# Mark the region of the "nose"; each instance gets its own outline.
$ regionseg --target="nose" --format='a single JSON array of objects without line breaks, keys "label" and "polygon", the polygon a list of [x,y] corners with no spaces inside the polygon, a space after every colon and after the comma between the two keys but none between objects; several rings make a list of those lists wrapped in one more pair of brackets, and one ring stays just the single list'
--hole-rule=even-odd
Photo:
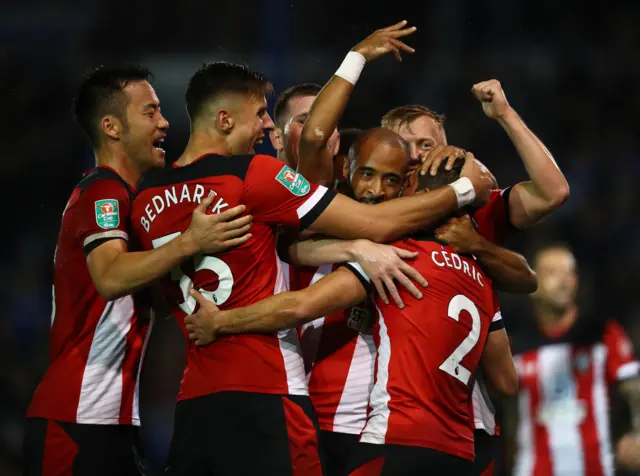
[{"label": "nose", "polygon": [[369,182],[367,191],[372,197],[376,198],[380,197],[384,195],[384,189],[382,181],[378,176]]},{"label": "nose", "polygon": [[410,159],[412,163],[419,161],[420,156],[419,155],[419,151],[416,143],[410,143]]},{"label": "nose", "polygon": [[169,124],[162,114],[160,114],[160,118],[158,122],[158,128],[165,131],[169,128]]},{"label": "nose", "polygon": [[263,126],[263,130],[270,130],[275,129],[275,125],[272,119],[268,113],[265,113],[263,117],[262,118]]}]

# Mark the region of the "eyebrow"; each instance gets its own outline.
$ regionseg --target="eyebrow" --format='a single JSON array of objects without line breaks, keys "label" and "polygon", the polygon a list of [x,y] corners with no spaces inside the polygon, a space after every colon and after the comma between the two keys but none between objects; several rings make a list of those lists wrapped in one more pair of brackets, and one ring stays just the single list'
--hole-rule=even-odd
[{"label": "eyebrow", "polygon": [[306,122],[306,120],[309,116],[309,112],[305,112],[294,116],[292,117],[297,120],[298,119],[304,119]]},{"label": "eyebrow", "polygon": [[150,108],[155,110],[160,108],[160,104],[159,102],[157,103],[149,103],[145,105],[143,109],[148,109]]}]

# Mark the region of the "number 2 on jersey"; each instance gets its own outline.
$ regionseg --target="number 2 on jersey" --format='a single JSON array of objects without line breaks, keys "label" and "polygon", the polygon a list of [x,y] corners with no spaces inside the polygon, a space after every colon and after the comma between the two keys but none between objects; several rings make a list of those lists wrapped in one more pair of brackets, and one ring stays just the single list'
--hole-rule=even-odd
[{"label": "number 2 on jersey", "polygon": [[448,316],[458,322],[459,322],[460,313],[464,310],[470,314],[472,319],[472,327],[470,333],[448,358],[438,368],[467,385],[471,376],[471,372],[460,363],[464,358],[475,346],[479,339],[481,327],[481,322],[479,312],[476,306],[470,299],[460,294],[453,297],[449,303],[448,308]]},{"label": "number 2 on jersey", "polygon": [[[234,282],[234,278],[231,269],[225,262],[218,258],[206,255],[197,254],[192,257],[194,269],[196,274],[200,271],[208,270],[214,273],[218,276],[218,288],[214,291],[210,291],[200,288],[198,290],[203,296],[217,305],[221,305],[230,297]],[[180,309],[187,314],[192,314],[196,306],[196,300],[189,294],[194,285],[193,280],[183,272],[180,266],[177,266],[171,270],[171,280],[177,283],[182,293],[183,302],[179,304]],[[167,243],[181,234],[180,231],[152,240],[152,244],[155,249]]]}]

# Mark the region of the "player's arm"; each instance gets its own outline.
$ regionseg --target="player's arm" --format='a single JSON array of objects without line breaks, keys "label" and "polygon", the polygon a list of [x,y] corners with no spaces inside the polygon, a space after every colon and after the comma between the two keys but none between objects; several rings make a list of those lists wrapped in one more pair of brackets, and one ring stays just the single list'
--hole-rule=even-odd
[{"label": "player's arm", "polygon": [[509,205],[510,221],[517,229],[524,229],[532,226],[563,204],[569,198],[570,192],[569,184],[549,151],[544,145],[526,125],[517,113],[508,103],[499,81],[495,80],[491,80],[475,84],[472,89],[473,94],[482,104],[483,110],[488,117],[497,121],[503,128],[510,138],[522,160],[530,178],[530,181],[520,183],[512,187]]},{"label": "player's arm", "polygon": [[404,261],[417,257],[418,253],[392,246],[377,244],[367,240],[343,240],[319,236],[315,235],[305,240],[288,242],[286,256],[279,255],[286,261],[297,266],[319,266],[323,264],[334,264],[348,262],[357,262],[370,278],[382,300],[388,305],[387,289],[398,306],[404,306],[394,281],[398,282],[404,287],[417,299],[422,299],[422,294],[417,287],[413,284],[412,280],[424,287],[428,286],[427,282],[422,275],[409,264]]},{"label": "player's arm", "polygon": [[511,352],[508,337],[499,311],[493,319],[481,358],[481,363],[484,374],[487,376],[494,389],[498,391],[502,397],[509,397],[517,395],[518,385],[518,376]]},{"label": "player's arm", "polygon": [[205,212],[211,204],[214,197],[206,197],[199,205],[193,213],[190,227],[177,238],[154,250],[141,252],[128,252],[127,234],[117,236],[106,233],[93,234],[84,239],[84,246],[89,272],[99,294],[106,300],[112,300],[138,290],[164,275],[189,256],[201,251],[216,253],[245,242],[252,236],[247,233],[251,225],[251,215],[229,221],[246,211],[243,205],[219,214],[210,215]]},{"label": "player's arm", "polygon": [[619,390],[620,394],[626,403],[630,414],[630,428],[628,432],[620,438],[616,444],[616,459],[619,465],[624,468],[631,471],[636,471],[640,470],[640,377],[636,376],[623,380],[619,385]]},{"label": "player's arm", "polygon": [[333,179],[333,151],[326,153],[327,144],[341,117],[354,87],[365,64],[378,57],[390,52],[394,53],[397,59],[401,61],[400,50],[412,53],[415,51],[398,39],[415,32],[416,27],[406,28],[406,20],[395,25],[375,31],[350,51],[342,64],[335,74],[327,83],[314,101],[302,131],[299,154],[298,171],[312,182],[330,187]]},{"label": "player's arm", "polygon": [[192,341],[199,345],[205,345],[215,340],[218,336],[242,333],[261,333],[293,328],[315,319],[357,304],[366,298],[369,285],[363,271],[342,267],[307,288],[299,291],[280,293],[248,306],[221,311],[210,301],[193,289],[191,293],[200,306],[196,313],[185,318],[186,328]]},{"label": "player's arm", "polygon": [[513,293],[533,293],[537,288],[537,278],[535,273],[530,267],[523,256],[513,251],[499,247],[479,234],[474,228],[468,215],[460,218],[453,218],[435,231],[435,236],[450,245],[459,252],[474,255],[482,267],[492,278],[497,289]]}]

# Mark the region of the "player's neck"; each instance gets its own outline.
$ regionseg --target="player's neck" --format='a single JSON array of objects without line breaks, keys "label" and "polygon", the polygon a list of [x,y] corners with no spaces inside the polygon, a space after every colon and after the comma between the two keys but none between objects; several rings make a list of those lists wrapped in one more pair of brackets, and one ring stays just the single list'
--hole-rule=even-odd
[{"label": "player's neck", "polygon": [[567,330],[573,326],[578,316],[578,310],[576,305],[572,305],[566,309],[562,310],[555,309],[541,304],[534,305],[534,311],[537,323],[539,328],[543,333],[552,337],[563,335]]},{"label": "player's neck", "polygon": [[208,154],[231,155],[232,152],[224,136],[210,134],[205,131],[193,131],[190,136],[188,143],[183,153],[175,163],[176,165],[181,166],[189,165],[201,157]]},{"label": "player's neck", "polygon": [[135,189],[140,181],[142,176],[142,171],[133,165],[126,157],[124,153],[112,150],[108,147],[102,147],[96,154],[96,166],[105,166],[112,169],[131,187]]}]

